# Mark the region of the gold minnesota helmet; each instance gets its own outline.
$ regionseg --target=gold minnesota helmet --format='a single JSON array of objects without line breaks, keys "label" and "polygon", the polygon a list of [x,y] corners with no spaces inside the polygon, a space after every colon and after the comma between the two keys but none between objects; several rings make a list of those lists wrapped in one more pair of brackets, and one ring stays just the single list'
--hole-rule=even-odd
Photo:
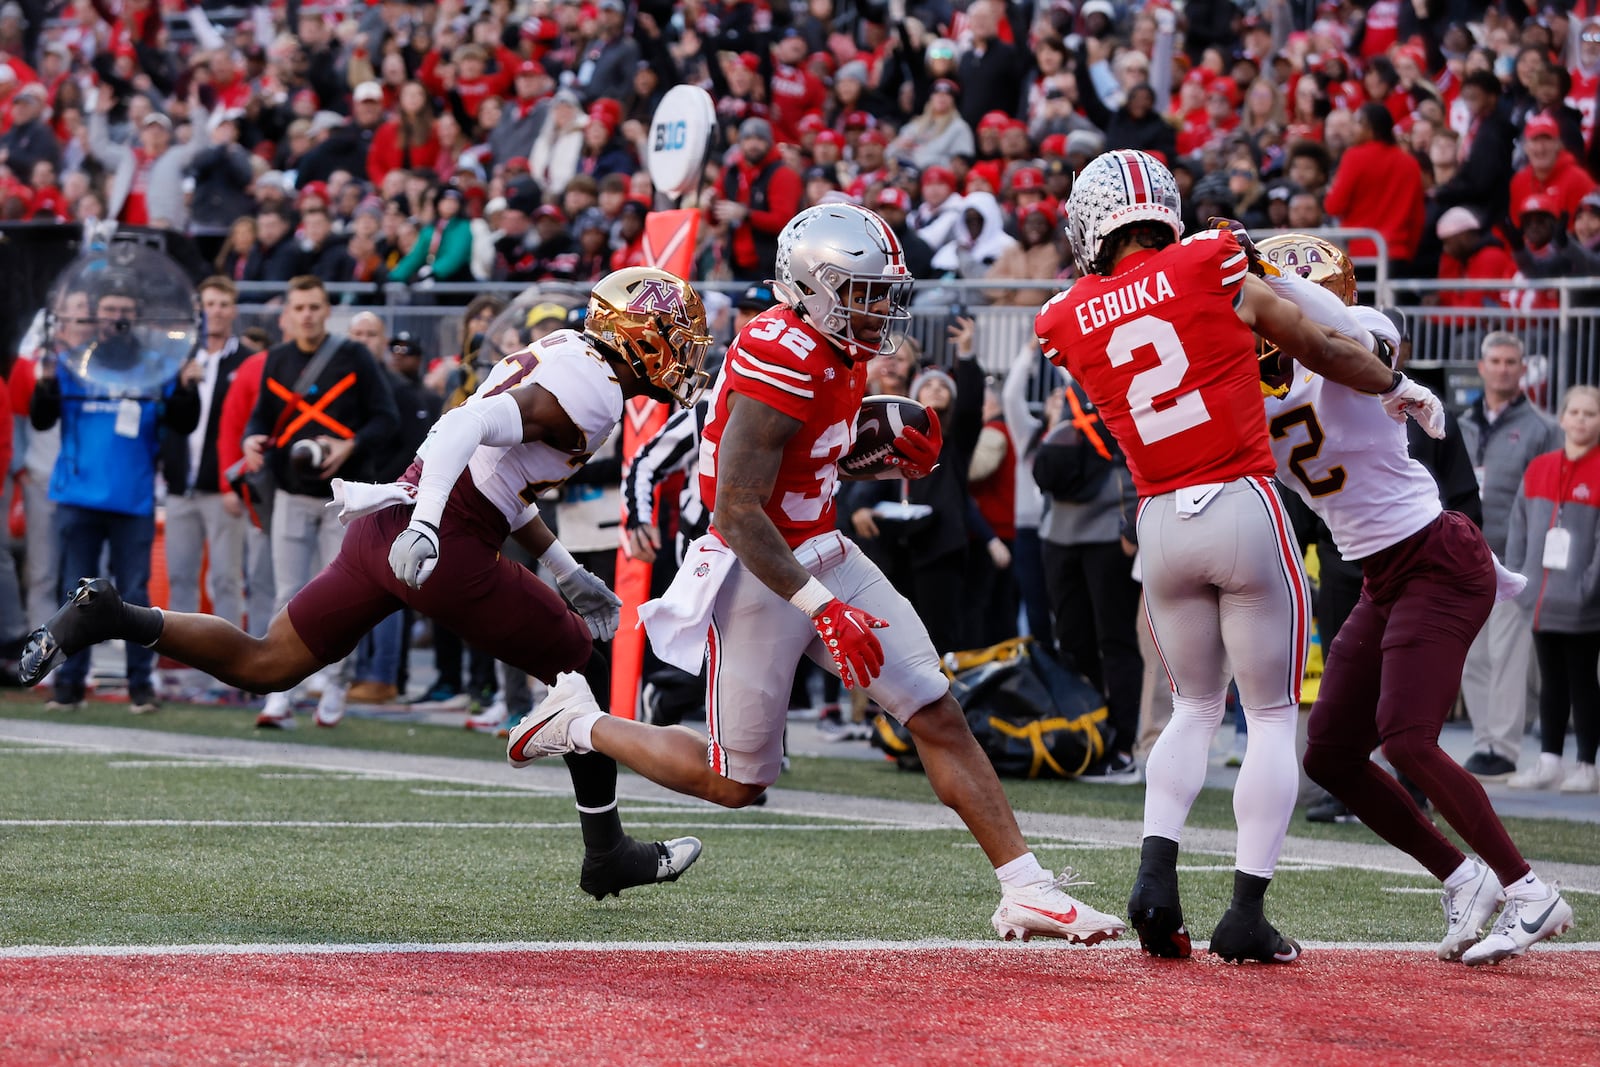
[{"label": "gold minnesota helmet", "polygon": [[[1347,254],[1327,240],[1307,234],[1291,233],[1267,237],[1256,244],[1264,268],[1270,273],[1299,276],[1320,285],[1335,295],[1347,306],[1355,304],[1357,294],[1354,267]],[[1287,369],[1276,345],[1258,336],[1257,349],[1264,395],[1283,397],[1288,389]]]},{"label": "gold minnesota helmet", "polygon": [[1257,248],[1263,261],[1283,275],[1293,274],[1314,282],[1338,296],[1345,305],[1353,305],[1356,300],[1356,282],[1353,264],[1345,252],[1325,239],[1306,234],[1292,233],[1272,236],[1257,242]]},{"label": "gold minnesota helmet", "polygon": [[653,267],[629,267],[615,272],[595,283],[584,324],[584,332],[626,359],[640,376],[651,384],[650,393],[662,401],[675,401],[684,407],[693,406],[710,379],[703,365],[712,342],[702,301],[691,285],[667,271]]}]

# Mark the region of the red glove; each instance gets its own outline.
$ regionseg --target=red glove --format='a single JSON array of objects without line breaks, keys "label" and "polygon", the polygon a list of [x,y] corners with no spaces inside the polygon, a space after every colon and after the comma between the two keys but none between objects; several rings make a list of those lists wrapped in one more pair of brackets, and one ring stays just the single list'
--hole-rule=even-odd
[{"label": "red glove", "polygon": [[886,460],[889,465],[901,468],[905,477],[913,479],[925,477],[937,467],[942,444],[942,431],[936,411],[928,408],[930,426],[926,433],[913,427],[906,427],[898,437]]},{"label": "red glove", "polygon": [[818,614],[812,617],[813,624],[834,662],[843,683],[847,689],[868,685],[883,667],[884,655],[880,642],[871,631],[889,626],[887,622],[834,598],[826,604]]}]

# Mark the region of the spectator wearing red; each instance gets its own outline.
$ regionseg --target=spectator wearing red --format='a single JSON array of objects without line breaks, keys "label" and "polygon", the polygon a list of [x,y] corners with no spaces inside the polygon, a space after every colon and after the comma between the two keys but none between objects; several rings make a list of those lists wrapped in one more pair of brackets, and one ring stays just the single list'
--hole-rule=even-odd
[{"label": "spectator wearing red", "polygon": [[781,142],[793,143],[800,140],[799,121],[808,113],[820,112],[828,97],[828,91],[822,80],[803,66],[808,51],[803,32],[792,26],[783,30],[772,50],[773,65],[768,85],[772,122],[775,134]]},{"label": "spectator wearing red", "polygon": [[1238,112],[1241,95],[1237,83],[1229,76],[1215,76],[1207,85],[1205,105],[1209,133],[1206,145],[1216,144],[1238,127],[1240,120]]},{"label": "spectator wearing red", "polygon": [[1012,120],[1007,112],[996,110],[984,114],[976,125],[976,157],[981,160],[998,158],[1001,154],[1001,135]]},{"label": "spectator wearing red", "polygon": [[1320,70],[1325,82],[1327,96],[1333,108],[1353,111],[1365,101],[1366,95],[1361,83],[1351,76],[1349,59],[1341,52],[1331,49],[1320,56]]},{"label": "spectator wearing red", "polygon": [[726,258],[734,280],[761,281],[774,277],[778,235],[800,208],[801,176],[788,167],[774,147],[771,126],[765,119],[751,118],[740,125],[738,148],[722,172],[717,198],[711,206],[713,222],[727,227]]},{"label": "spectator wearing red", "polygon": [[1285,142],[1291,144],[1297,141],[1310,141],[1320,143],[1324,140],[1324,122],[1331,108],[1331,103],[1318,78],[1310,74],[1305,74],[1296,79],[1290,95],[1288,120],[1285,129]]},{"label": "spectator wearing red", "polygon": [[865,203],[870,188],[886,183],[891,176],[885,160],[885,151],[890,139],[881,129],[863,131],[857,141],[854,163],[857,174],[846,190],[847,194],[859,203]]},{"label": "spectator wearing red", "polygon": [[715,101],[718,124],[722,130],[725,144],[737,141],[738,127],[747,117],[768,117],[769,109],[765,96],[765,84],[760,80],[761,58],[751,51],[734,55],[722,53],[707,61],[712,81],[712,95]]},{"label": "spectator wearing red", "polygon": [[649,205],[641,200],[629,199],[622,205],[615,228],[617,249],[611,256],[611,269],[616,270],[628,267],[649,265],[644,251],[645,221],[649,211]]},{"label": "spectator wearing red", "polygon": [[1571,220],[1585,196],[1596,189],[1596,183],[1561,144],[1558,122],[1549,115],[1536,114],[1528,119],[1524,129],[1523,146],[1528,162],[1512,177],[1510,190],[1511,218],[1515,225],[1521,225],[1522,205],[1530,196],[1549,197],[1557,208],[1558,217]]},{"label": "spectator wearing red", "polygon": [[[1517,267],[1510,253],[1501,241],[1486,230],[1482,220],[1470,209],[1458,206],[1449,209],[1440,217],[1436,230],[1443,247],[1438,273],[1439,280],[1490,280],[1511,279],[1517,272]],[[1447,288],[1437,293],[1436,303],[1441,306],[1463,308],[1506,307],[1501,291],[1454,289]],[[1465,324],[1467,320],[1456,320],[1457,325]]]},{"label": "spectator wearing red", "polygon": [[520,61],[513,69],[514,95],[503,103],[500,121],[495,128],[487,133],[490,150],[496,163],[502,164],[526,150],[538,133],[545,110],[539,106],[553,89],[554,83],[541,64],[531,59]]},{"label": "spectator wearing red", "polygon": [[1359,52],[1361,58],[1368,61],[1384,56],[1391,47],[1397,43],[1399,36],[1401,5],[1400,0],[1373,0],[1362,18]]},{"label": "spectator wearing red", "polygon": [[438,50],[430,51],[423,61],[417,78],[431,95],[442,98],[453,91],[458,98],[466,114],[475,121],[479,107],[485,97],[492,95],[504,98],[511,90],[515,66],[510,63],[502,63],[499,69],[492,72],[488,70],[489,53],[481,45],[470,43],[456,47],[448,64],[441,64],[442,56]]},{"label": "spectator wearing red", "polygon": [[413,81],[403,84],[399,94],[399,104],[396,114],[377,128],[368,154],[367,175],[374,185],[381,185],[385,175],[394,170],[432,170],[437,163],[440,151],[432,105],[422,84]]},{"label": "spectator wearing red", "polygon": [[[1354,144],[1342,156],[1325,200],[1325,211],[1339,218],[1343,226],[1376,230],[1384,237],[1391,264],[1398,268],[1414,259],[1421,237],[1425,206],[1422,170],[1413,155],[1395,142],[1392,116],[1381,104],[1367,103],[1357,113]],[[1362,239],[1351,241],[1349,252],[1357,258],[1378,255],[1374,242]]]},{"label": "spectator wearing red", "polygon": [[622,118],[621,104],[612,98],[594,100],[589,109],[583,136],[583,149],[578,165],[578,173],[587,175],[598,181],[612,174],[631,174],[639,165],[628,142],[617,132]]}]

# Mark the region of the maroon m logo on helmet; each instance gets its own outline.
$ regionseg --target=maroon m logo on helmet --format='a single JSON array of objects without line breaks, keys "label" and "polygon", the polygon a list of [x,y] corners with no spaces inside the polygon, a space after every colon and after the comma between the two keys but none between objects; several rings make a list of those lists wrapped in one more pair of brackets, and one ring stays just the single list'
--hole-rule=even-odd
[{"label": "maroon m logo on helmet", "polygon": [[656,278],[647,278],[640,283],[626,307],[627,311],[642,314],[659,314],[670,317],[674,317],[684,310],[683,300],[676,286],[667,280]]}]

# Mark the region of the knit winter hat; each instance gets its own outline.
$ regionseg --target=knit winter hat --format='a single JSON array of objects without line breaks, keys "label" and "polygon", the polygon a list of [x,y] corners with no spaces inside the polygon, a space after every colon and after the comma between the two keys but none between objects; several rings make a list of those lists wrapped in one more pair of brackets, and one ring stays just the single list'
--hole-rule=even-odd
[{"label": "knit winter hat", "polygon": [[951,398],[950,403],[954,405],[957,393],[955,380],[948,372],[936,367],[921,370],[911,382],[909,393],[911,399],[920,403],[919,395],[924,386],[933,381],[942,381],[948,390]]}]

